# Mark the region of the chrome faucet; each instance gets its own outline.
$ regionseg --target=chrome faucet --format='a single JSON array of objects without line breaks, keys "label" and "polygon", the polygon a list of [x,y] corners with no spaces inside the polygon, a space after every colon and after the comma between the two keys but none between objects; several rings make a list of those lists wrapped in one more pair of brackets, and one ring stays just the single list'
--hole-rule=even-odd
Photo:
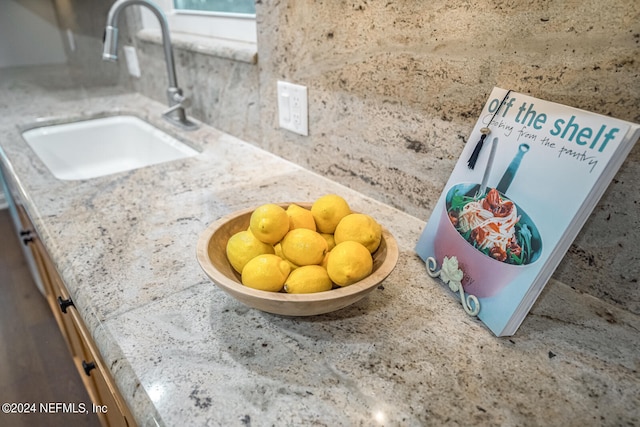
[{"label": "chrome faucet", "polygon": [[174,60],[167,19],[162,10],[154,3],[148,0],[117,0],[112,6],[108,13],[102,59],[110,61],[117,61],[117,54],[118,32],[117,22],[120,12],[125,8],[131,5],[137,5],[144,6],[151,10],[157,18],[160,24],[164,51],[169,81],[169,86],[167,92],[169,108],[163,115],[167,120],[180,127],[189,130],[196,129],[198,126],[187,118],[184,107],[187,107],[187,100],[178,86],[177,83]]}]

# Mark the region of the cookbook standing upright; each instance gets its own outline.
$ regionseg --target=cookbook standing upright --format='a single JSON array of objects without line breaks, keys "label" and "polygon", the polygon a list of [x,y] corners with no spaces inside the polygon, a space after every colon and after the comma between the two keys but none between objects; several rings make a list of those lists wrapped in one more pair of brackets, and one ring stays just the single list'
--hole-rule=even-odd
[{"label": "cookbook standing upright", "polygon": [[499,88],[494,88],[446,185],[416,246],[416,252],[425,261],[433,276],[442,272],[441,278],[454,290],[453,283],[460,284],[472,308],[476,309],[478,317],[498,336],[513,335],[516,331],[640,135],[640,125],[570,107]]}]

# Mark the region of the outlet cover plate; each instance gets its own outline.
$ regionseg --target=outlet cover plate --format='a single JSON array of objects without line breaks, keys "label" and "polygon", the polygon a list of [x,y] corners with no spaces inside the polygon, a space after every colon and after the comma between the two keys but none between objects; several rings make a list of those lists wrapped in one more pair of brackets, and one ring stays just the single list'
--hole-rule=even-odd
[{"label": "outlet cover plate", "polygon": [[135,47],[127,45],[126,44],[123,48],[125,55],[126,62],[128,69],[130,75],[137,78],[141,77],[141,72]]},{"label": "outlet cover plate", "polygon": [[282,81],[277,81],[278,108],[279,124],[280,127],[308,137],[308,108],[307,87]]}]

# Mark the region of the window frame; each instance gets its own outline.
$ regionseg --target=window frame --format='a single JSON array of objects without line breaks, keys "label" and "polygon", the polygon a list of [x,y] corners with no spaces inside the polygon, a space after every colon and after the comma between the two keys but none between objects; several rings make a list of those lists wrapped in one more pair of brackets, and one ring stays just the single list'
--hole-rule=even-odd
[{"label": "window frame", "polygon": [[[256,20],[255,15],[218,12],[198,11],[174,9],[172,0],[156,0],[156,4],[163,10],[167,18],[171,32],[184,33],[213,38],[219,38],[252,43],[257,43],[257,37]],[[146,29],[159,29],[159,25],[155,16],[147,8],[141,7],[141,14],[142,25]]]}]

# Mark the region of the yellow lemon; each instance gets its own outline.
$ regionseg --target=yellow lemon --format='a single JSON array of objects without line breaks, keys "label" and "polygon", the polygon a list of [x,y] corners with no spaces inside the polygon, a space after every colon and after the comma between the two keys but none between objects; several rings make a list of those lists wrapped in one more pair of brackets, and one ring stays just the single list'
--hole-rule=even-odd
[{"label": "yellow lemon", "polygon": [[329,250],[325,256],[320,264],[320,266],[321,266],[326,269],[327,267],[328,259],[331,252]]},{"label": "yellow lemon", "polygon": [[240,274],[246,263],[256,256],[264,254],[274,254],[274,249],[271,245],[264,243],[259,240],[249,231],[241,231],[231,236],[227,242],[226,249],[227,258],[234,269]]},{"label": "yellow lemon", "polygon": [[250,218],[250,230],[256,238],[265,243],[273,245],[280,241],[289,230],[289,217],[283,208],[275,204],[265,204],[254,210]]},{"label": "yellow lemon", "polygon": [[282,248],[281,241],[274,246],[275,254],[276,255],[280,257],[287,262],[290,266],[292,271],[300,267],[289,260],[285,257],[282,251]]},{"label": "yellow lemon", "polygon": [[328,249],[328,251],[330,251],[334,248],[336,244],[335,239],[333,234],[327,233],[320,233],[323,238],[327,241]]},{"label": "yellow lemon", "polygon": [[289,231],[282,240],[281,244],[283,253],[286,258],[298,266],[311,265],[321,263],[327,251],[327,244],[324,238],[318,233],[308,229],[300,228]]},{"label": "yellow lemon", "polygon": [[278,292],[282,290],[285,282],[290,272],[290,267],[288,263],[281,258],[274,254],[263,254],[255,257],[248,262],[244,267],[242,271],[241,278],[243,285],[256,289],[274,292]]},{"label": "yellow lemon", "polygon": [[284,292],[296,294],[321,292],[331,290],[333,285],[331,280],[328,275],[327,270],[318,265],[309,265],[300,267],[291,273],[284,284]]},{"label": "yellow lemon", "polygon": [[283,258],[284,256],[282,252],[281,242],[279,242],[273,246],[275,255],[279,256],[279,257]]},{"label": "yellow lemon", "polygon": [[295,204],[290,204],[286,210],[286,212],[289,217],[290,224],[289,225],[289,230],[300,228],[304,228],[316,231],[316,226],[315,221],[312,214],[310,210],[306,209]]},{"label": "yellow lemon", "polygon": [[346,241],[355,241],[362,244],[372,253],[376,251],[381,242],[382,228],[380,224],[375,221],[371,216],[364,214],[356,213],[345,216],[340,222],[336,228],[334,236],[336,244]]},{"label": "yellow lemon", "polygon": [[322,233],[333,233],[336,227],[342,218],[351,213],[350,207],[343,197],[333,194],[328,194],[317,199],[313,204],[311,208],[311,212],[315,220],[318,231]]},{"label": "yellow lemon", "polygon": [[348,286],[366,277],[371,274],[373,265],[372,256],[368,249],[359,242],[350,241],[346,241],[336,245],[336,246],[330,253],[327,263],[327,271],[332,281],[339,286]]}]

